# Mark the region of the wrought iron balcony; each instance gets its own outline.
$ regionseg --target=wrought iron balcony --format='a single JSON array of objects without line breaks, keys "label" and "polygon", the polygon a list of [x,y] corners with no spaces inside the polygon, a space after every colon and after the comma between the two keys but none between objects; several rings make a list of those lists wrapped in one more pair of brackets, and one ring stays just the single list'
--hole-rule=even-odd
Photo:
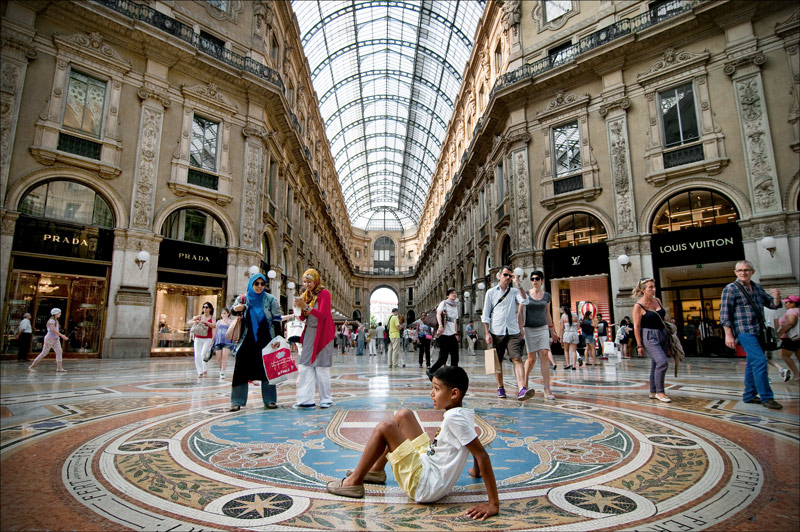
[{"label": "wrought iron balcony", "polygon": [[582,174],[576,175],[561,179],[554,180],[554,195],[557,195],[576,190],[579,190],[583,188],[583,178]]},{"label": "wrought iron balcony", "polygon": [[519,82],[533,77],[572,61],[579,56],[624,36],[642,31],[668,20],[693,10],[696,6],[709,0],[693,0],[684,2],[677,1],[670,5],[670,9],[660,12],[656,10],[651,10],[634,17],[622,19],[613,24],[589,34],[571,47],[565,48],[559,56],[566,59],[554,62],[551,57],[545,57],[535,62],[526,64],[499,77],[496,82],[491,92],[490,97],[497,91]]},{"label": "wrought iron balcony", "polygon": [[663,153],[663,164],[665,169],[704,160],[704,152],[702,143],[694,145]]},{"label": "wrought iron balcony", "polygon": [[193,168],[188,169],[187,181],[189,184],[213,190],[218,190],[218,183],[219,179],[216,175],[209,174]]},{"label": "wrought iron balcony", "polygon": [[274,70],[251,59],[238,54],[218,45],[194,32],[192,27],[155,10],[148,6],[135,3],[130,0],[93,0],[93,1],[129,18],[148,24],[173,36],[189,44],[205,54],[215,58],[235,68],[251,73],[268,83],[277,87],[285,94],[285,86],[279,73]]},{"label": "wrought iron balcony", "polygon": [[102,143],[96,142],[60,132],[57,146],[57,150],[92,159],[100,160]]}]

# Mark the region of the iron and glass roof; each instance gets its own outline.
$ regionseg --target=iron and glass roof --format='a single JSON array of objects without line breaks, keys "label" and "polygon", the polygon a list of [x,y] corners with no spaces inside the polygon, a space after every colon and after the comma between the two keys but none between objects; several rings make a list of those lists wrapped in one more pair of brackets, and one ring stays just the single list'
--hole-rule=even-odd
[{"label": "iron and glass roof", "polygon": [[484,8],[484,0],[293,0],[292,5],[298,21],[302,40],[350,219],[353,226],[368,230],[408,230],[418,224],[462,79],[462,73],[471,52],[474,33]]}]

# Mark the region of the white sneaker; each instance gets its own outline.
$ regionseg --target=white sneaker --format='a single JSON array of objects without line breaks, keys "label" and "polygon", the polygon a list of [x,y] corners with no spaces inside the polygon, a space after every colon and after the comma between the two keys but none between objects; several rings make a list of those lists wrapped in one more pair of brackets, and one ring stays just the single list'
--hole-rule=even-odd
[{"label": "white sneaker", "polygon": [[220,372],[219,377],[220,380],[224,380],[225,378],[225,374],[222,372]]},{"label": "white sneaker", "polygon": [[792,373],[790,369],[782,369],[781,368],[780,373],[784,382],[788,382],[792,377]]}]

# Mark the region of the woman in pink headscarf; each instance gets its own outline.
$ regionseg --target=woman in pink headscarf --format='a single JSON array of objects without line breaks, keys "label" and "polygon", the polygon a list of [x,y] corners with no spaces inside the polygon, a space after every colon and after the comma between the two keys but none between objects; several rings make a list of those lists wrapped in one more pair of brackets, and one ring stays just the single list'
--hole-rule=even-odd
[{"label": "woman in pink headscarf", "polygon": [[332,404],[330,377],[330,368],[332,364],[335,329],[331,308],[331,294],[321,283],[319,272],[313,269],[309,269],[304,272],[302,279],[305,290],[294,302],[294,306],[301,309],[300,319],[306,323],[301,341],[302,349],[299,365],[299,374],[297,384],[297,402],[294,408],[315,408],[314,389],[319,390],[320,408],[329,408]]}]

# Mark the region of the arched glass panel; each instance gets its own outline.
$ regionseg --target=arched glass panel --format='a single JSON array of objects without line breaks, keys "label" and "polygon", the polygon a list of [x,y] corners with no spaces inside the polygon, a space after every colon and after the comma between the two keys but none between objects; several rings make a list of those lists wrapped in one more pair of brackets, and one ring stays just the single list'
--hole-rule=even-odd
[{"label": "arched glass panel", "polygon": [[374,267],[376,271],[395,272],[395,246],[393,241],[389,237],[382,236],[375,241],[373,255]]},{"label": "arched glass panel", "polygon": [[262,236],[261,251],[264,263],[268,266],[265,270],[268,270],[271,265],[271,247],[268,235],[265,232]]},{"label": "arched glass panel", "polygon": [[27,192],[20,202],[18,208],[21,213],[26,215],[106,228],[111,228],[115,227],[115,221],[111,210],[107,202],[91,188],[77,182],[62,180],[56,180],[39,185]]},{"label": "arched glass panel", "polygon": [[678,193],[672,196],[659,206],[653,219],[651,230],[652,233],[668,232],[735,222],[739,217],[734,205],[729,199],[714,191],[703,189],[693,189]]},{"label": "arched glass panel", "polygon": [[511,240],[509,236],[506,236],[503,242],[502,247],[501,260],[503,265],[511,265]]},{"label": "arched glass panel", "polygon": [[604,241],[608,238],[607,230],[599,219],[591,214],[583,213],[569,213],[558,220],[551,226],[546,239],[546,249],[552,249],[596,243]]},{"label": "arched glass panel", "polygon": [[165,221],[160,234],[166,238],[220,247],[227,247],[227,237],[221,225],[214,216],[198,209],[186,208],[172,212]]}]

